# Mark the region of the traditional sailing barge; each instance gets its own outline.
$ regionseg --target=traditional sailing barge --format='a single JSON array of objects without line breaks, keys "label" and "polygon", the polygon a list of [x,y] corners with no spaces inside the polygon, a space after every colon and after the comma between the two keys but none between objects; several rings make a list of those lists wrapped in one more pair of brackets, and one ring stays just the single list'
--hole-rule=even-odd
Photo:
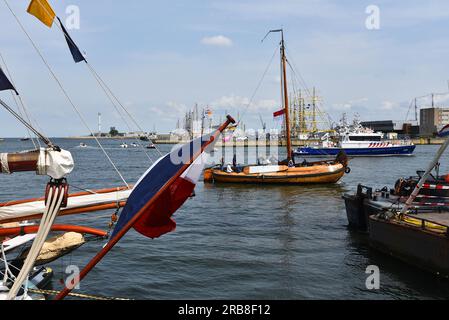
[{"label": "traditional sailing barge", "polygon": [[281,33],[280,52],[282,71],[281,73],[284,109],[276,113],[284,116],[285,133],[287,150],[287,160],[278,163],[267,165],[251,165],[240,167],[239,168],[235,162],[233,167],[221,165],[211,168],[206,169],[204,173],[204,182],[229,183],[247,183],[270,184],[320,184],[335,183],[339,181],[345,173],[349,173],[348,160],[344,152],[339,153],[334,161],[307,162],[307,160],[300,164],[295,164],[294,154],[292,148],[291,136],[288,88],[287,81],[287,62],[283,29],[269,31],[272,32]]}]

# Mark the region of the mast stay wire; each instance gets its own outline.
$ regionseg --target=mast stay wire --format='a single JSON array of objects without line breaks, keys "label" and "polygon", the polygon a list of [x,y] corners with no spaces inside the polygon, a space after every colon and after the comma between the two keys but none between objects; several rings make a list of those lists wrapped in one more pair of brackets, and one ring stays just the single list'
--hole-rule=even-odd
[{"label": "mast stay wire", "polygon": [[[422,99],[434,96],[447,96],[449,93],[449,92],[445,92],[443,93],[431,93],[421,96],[416,97],[411,100],[408,111],[406,116],[406,120],[408,120],[409,115],[412,108],[413,106],[414,108],[414,102],[418,100],[418,99]],[[418,121],[418,119],[415,119],[415,121]],[[418,118],[417,116],[416,114],[416,118]]]},{"label": "mast stay wire", "polygon": [[113,167],[116,172],[127,187],[130,188],[129,184],[126,181],[123,176],[102,145],[98,139],[90,128],[83,116],[73,101],[68,94],[64,87],[43,55],[23,25],[18,17],[12,9],[7,0],[3,0],[6,5],[20,27],[27,37],[45,65],[56,82],[64,95],[80,119],[83,124],[86,128],[91,134],[110,163]]},{"label": "mast stay wire", "polygon": [[[296,66],[295,62],[289,53],[288,56],[287,62],[291,69],[293,74],[297,77],[298,82],[301,83],[305,90],[307,95],[308,95],[311,99],[313,95],[310,91],[309,87]],[[327,113],[326,114],[328,115],[329,119],[322,119],[325,120],[330,125],[332,124],[329,122],[335,122],[331,115]],[[316,106],[320,114],[323,113],[318,106]],[[290,52],[287,49],[286,47],[286,52]]]},{"label": "mast stay wire", "polygon": [[[89,69],[111,102],[116,109],[119,113],[124,121],[127,125],[130,131],[131,127],[125,119],[118,110],[118,109],[112,100],[114,99],[120,107],[124,110],[127,115],[135,125],[137,129],[144,133],[145,132],[132,115],[125,107],[106,83],[95,70],[90,63],[86,62]],[[156,150],[160,156],[164,156],[163,155],[159,148],[154,144]],[[147,152],[143,149],[144,152],[150,160],[152,163],[153,161],[152,159]],[[152,143],[151,138],[150,141]],[[109,97],[108,92],[110,95]]]},{"label": "mast stay wire", "polygon": [[[17,108],[17,110],[19,114],[22,118],[26,118],[29,124],[33,125],[27,112],[24,104],[23,101],[19,95],[14,94],[14,92],[11,92],[11,95]],[[0,58],[2,62],[9,79],[14,87],[16,88],[16,85],[9,69],[3,56],[1,52],[0,53]],[[26,126],[26,131],[33,144],[34,148],[37,149],[37,146],[34,140],[36,138],[31,133],[30,129]],[[40,140],[36,139],[38,143],[40,148]],[[23,110],[21,108],[22,106]]]},{"label": "mast stay wire", "polygon": [[[106,95],[111,103],[114,107],[117,112],[122,119],[126,126],[127,126],[128,130],[132,131],[132,129],[130,125],[126,119],[122,114],[120,110],[114,103],[111,96],[110,96],[105,88],[104,88],[101,80],[94,76],[95,79]],[[142,148],[142,150],[151,163],[154,163],[153,159],[150,156],[146,151],[137,138],[136,139],[138,146]],[[87,62],[88,67],[93,71],[93,68]],[[157,149],[159,153],[161,152]]]},{"label": "mast stay wire", "polygon": [[253,93],[250,99],[248,104],[245,107],[235,126],[238,127],[242,120],[244,116],[248,112],[249,108],[254,100],[269,70],[277,53],[278,49],[279,48],[276,48],[268,64]]},{"label": "mast stay wire", "polygon": [[[123,121],[128,128],[131,132],[133,130],[119,110],[119,109],[112,99],[114,99],[118,104],[125,112],[131,120],[141,132],[145,132],[134,118],[128,111],[106,83],[95,70],[85,57],[83,57],[86,64],[88,68],[92,75],[99,85]],[[64,35],[64,38],[72,43],[72,45],[78,48],[77,44],[71,38],[66,36],[62,26],[55,22],[54,23]],[[142,144],[138,143],[147,157],[151,163],[154,163],[153,159],[149,156]],[[47,7],[43,5],[41,1],[39,0],[37,2],[46,13],[50,14]],[[161,157],[164,156],[155,144],[155,148]]]}]

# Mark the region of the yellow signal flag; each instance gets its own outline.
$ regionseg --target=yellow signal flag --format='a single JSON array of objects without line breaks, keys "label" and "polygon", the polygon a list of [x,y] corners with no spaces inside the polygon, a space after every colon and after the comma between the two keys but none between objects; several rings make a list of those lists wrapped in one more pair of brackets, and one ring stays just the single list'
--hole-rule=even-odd
[{"label": "yellow signal flag", "polygon": [[27,10],[28,13],[34,16],[51,29],[55,16],[56,18],[56,15],[54,11],[50,5],[47,1],[48,0],[32,0]]}]

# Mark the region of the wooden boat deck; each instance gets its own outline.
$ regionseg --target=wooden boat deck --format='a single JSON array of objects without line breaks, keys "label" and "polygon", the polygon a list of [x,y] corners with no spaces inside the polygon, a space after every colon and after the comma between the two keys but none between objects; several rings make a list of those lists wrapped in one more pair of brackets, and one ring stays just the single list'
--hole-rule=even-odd
[{"label": "wooden boat deck", "polygon": [[409,215],[409,216],[420,219],[423,219],[429,222],[435,223],[444,226],[449,227],[449,212],[437,213],[439,212],[434,212],[430,213],[420,213],[416,215]]}]

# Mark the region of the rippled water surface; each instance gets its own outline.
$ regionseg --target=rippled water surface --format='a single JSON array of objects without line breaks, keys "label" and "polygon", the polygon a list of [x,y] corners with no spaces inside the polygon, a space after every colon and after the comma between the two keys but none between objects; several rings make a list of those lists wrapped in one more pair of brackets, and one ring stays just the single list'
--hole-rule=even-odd
[{"label": "rippled water surface", "polygon": [[[438,299],[449,298],[449,283],[369,249],[365,237],[348,230],[342,193],[354,190],[359,182],[377,187],[392,186],[398,177],[413,175],[417,169],[424,169],[436,151],[437,146],[418,146],[414,157],[358,158],[351,161],[352,172],[335,185],[315,186],[205,185],[202,181],[198,184],[195,198],[187,202],[175,215],[178,226],[175,232],[154,240],[147,239],[132,231],[119,243],[81,284],[81,291],[103,295],[145,299],[386,299],[425,298]],[[93,142],[87,143],[93,147],[79,148],[77,140],[60,139],[55,142],[72,152],[76,162],[76,170],[69,178],[72,193],[79,188],[102,188],[120,185],[120,180]],[[16,174],[11,176],[1,176],[0,193],[1,201],[42,196],[47,178],[27,174]],[[103,142],[107,150],[129,182],[135,182],[151,163],[144,153],[136,149],[119,149],[120,140]],[[60,279],[67,264],[83,265],[100,249],[104,242],[91,242],[72,254],[52,264],[55,271],[54,288],[60,288]],[[111,211],[62,219],[73,223],[106,229]],[[381,272],[381,290],[371,292],[365,288],[366,266],[379,265]],[[19,142],[16,138],[0,143],[0,152],[31,149],[30,142]],[[443,160],[442,171],[449,172],[448,162]],[[161,152],[168,152],[172,146],[161,145]],[[157,151],[149,150],[150,155],[156,160]]]}]

